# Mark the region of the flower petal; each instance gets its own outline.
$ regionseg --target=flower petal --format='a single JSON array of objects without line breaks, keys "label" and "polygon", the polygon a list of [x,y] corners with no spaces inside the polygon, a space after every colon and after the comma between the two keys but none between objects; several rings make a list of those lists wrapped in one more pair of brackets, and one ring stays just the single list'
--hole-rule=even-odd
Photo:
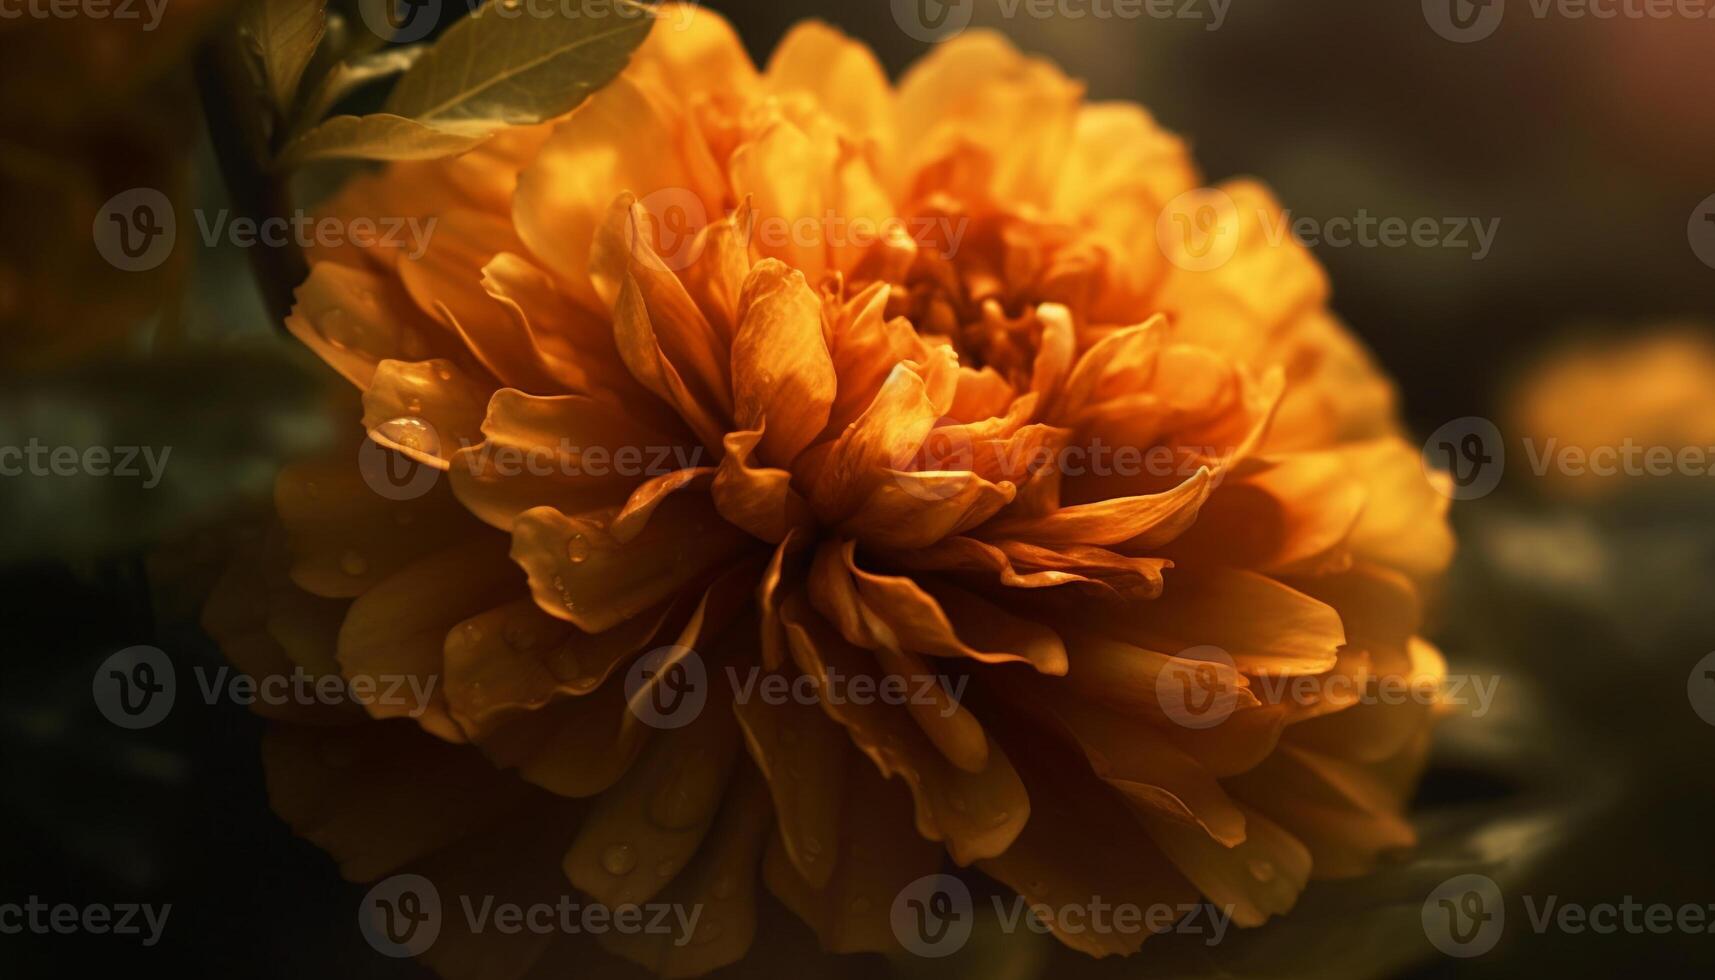
[{"label": "flower petal", "polygon": [[451,742],[465,739],[450,717],[443,684],[444,649],[449,631],[458,623],[518,595],[522,583],[516,569],[506,561],[505,540],[501,535],[483,534],[466,544],[417,561],[381,581],[354,602],[340,631],[338,660],[347,679],[353,683],[367,683],[379,692],[411,690],[411,697],[380,697],[367,707],[373,718],[413,717],[428,731]]},{"label": "flower petal", "polygon": [[746,535],[719,518],[706,494],[675,494],[661,504],[646,527],[634,539],[622,543],[611,534],[602,515],[568,516],[550,507],[535,508],[520,515],[514,523],[512,559],[527,572],[534,599],[548,614],[571,622],[587,632],[601,633],[671,596],[707,572],[740,558]]},{"label": "flower petal", "polygon": [[732,344],[731,362],[735,423],[740,429],[763,430],[759,458],[774,466],[786,467],[826,426],[837,383],[822,329],[821,301],[806,283],[803,274],[771,259],[754,266],[745,282],[740,303],[740,322]]},{"label": "flower petal", "polygon": [[[912,789],[918,830],[927,839],[945,841],[954,860],[963,864],[1005,852],[1028,820],[1032,806],[1014,769],[997,745],[988,745],[988,764],[981,773],[968,773],[952,765],[906,713],[888,705],[823,700],[824,711],[851,731],[855,742],[872,759],[884,776],[900,775]],[[848,680],[875,673],[864,653],[849,645],[811,613],[798,596],[782,609],[790,647],[801,671],[819,678],[823,690],[828,690],[831,676]]]}]

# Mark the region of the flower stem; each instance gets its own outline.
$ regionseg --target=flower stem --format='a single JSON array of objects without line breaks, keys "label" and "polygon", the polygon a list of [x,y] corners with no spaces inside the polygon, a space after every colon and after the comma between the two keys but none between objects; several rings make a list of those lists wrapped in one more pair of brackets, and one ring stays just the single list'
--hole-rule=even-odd
[{"label": "flower stem", "polygon": [[[269,136],[271,111],[265,107],[232,35],[221,32],[204,41],[196,56],[196,76],[208,132],[232,206],[234,219],[248,219],[260,226],[271,219],[290,227],[291,197],[283,176],[269,170],[273,149]],[[307,275],[307,262],[290,234],[281,245],[258,240],[248,249],[251,267],[275,328],[282,329],[292,306],[292,291]]]}]

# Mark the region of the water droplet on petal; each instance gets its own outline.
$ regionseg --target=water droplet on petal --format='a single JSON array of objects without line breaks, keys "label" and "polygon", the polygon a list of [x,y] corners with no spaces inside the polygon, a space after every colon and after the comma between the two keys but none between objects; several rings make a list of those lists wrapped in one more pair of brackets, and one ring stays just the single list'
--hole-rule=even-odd
[{"label": "water droplet on petal", "polygon": [[1249,863],[1249,870],[1252,876],[1259,882],[1268,882],[1276,878],[1276,868],[1272,862],[1265,860],[1254,860]]},{"label": "water droplet on petal", "polygon": [[623,843],[615,843],[606,847],[602,853],[601,860],[602,867],[610,874],[617,876],[622,876],[628,874],[636,867],[636,856],[631,845]]},{"label": "water droplet on petal", "polygon": [[348,550],[340,557],[340,568],[345,574],[355,577],[365,574],[369,568],[366,558],[354,551]]},{"label": "water droplet on petal", "polygon": [[566,548],[568,560],[574,564],[582,563],[589,558],[591,549],[588,541],[583,533],[575,533],[568,539]]},{"label": "water droplet on petal", "polygon": [[314,318],[316,329],[334,349],[344,351],[350,346],[347,335],[348,331],[344,312],[339,309],[331,309]]},{"label": "water droplet on petal", "polygon": [[433,427],[421,418],[404,416],[381,423],[375,430],[379,437],[400,447],[429,456],[439,457],[441,448],[439,439]]},{"label": "water droplet on petal", "polygon": [[542,638],[535,628],[534,624],[527,620],[517,619],[506,623],[502,630],[502,638],[507,645],[514,650],[523,653],[528,653],[539,647]]}]

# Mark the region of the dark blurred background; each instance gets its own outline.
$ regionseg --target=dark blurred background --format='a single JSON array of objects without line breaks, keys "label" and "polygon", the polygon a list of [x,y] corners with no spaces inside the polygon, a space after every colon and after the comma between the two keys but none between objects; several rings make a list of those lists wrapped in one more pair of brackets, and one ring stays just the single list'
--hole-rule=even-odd
[{"label": "dark blurred background", "polygon": [[[1403,416],[1419,438],[1462,416],[1494,420],[1510,458],[1497,490],[1453,506],[1461,552],[1432,630],[1456,673],[1500,679],[1493,711],[1449,717],[1420,798],[1421,852],[1370,880],[1310,887],[1298,911],[1211,954],[1154,940],[1129,961],[1086,962],[1040,944],[928,965],[861,959],[836,967],[850,976],[1297,976],[1690,973],[1715,967],[1715,934],[1535,934],[1521,899],[1715,905],[1715,725],[1700,718],[1694,665],[1715,647],[1715,481],[1697,476],[1615,478],[1595,484],[1533,475],[1519,446],[1525,437],[1578,440],[1590,416],[1649,439],[1665,416],[1696,421],[1657,439],[1715,447],[1715,369],[1703,360],[1715,335],[1715,241],[1697,237],[1715,197],[1715,18],[1576,18],[1512,0],[1493,35],[1461,44],[1436,31],[1436,1],[1231,0],[1218,19],[1211,0],[1173,0],[1174,17],[1035,17],[999,0],[975,0],[973,26],[993,27],[1087,81],[1091,98],[1138,100],[1191,143],[1209,180],[1254,174],[1297,216],[1496,221],[1493,247],[1317,247],[1334,283],[1334,305],[1399,384]],[[232,13],[224,0],[169,0],[160,28],[0,18],[0,444],[173,446],[159,486],[117,478],[0,478],[0,738],[5,746],[0,900],[172,902],[172,924],[155,950],[116,938],[0,936],[0,976],[39,978],[139,966],[186,977],[427,976],[420,967],[375,956],[354,927],[360,888],[340,882],[330,859],[292,836],[267,808],[256,750],[262,723],[234,705],[182,704],[165,723],[138,733],[108,725],[90,698],[94,667],[121,647],[152,643],[186,664],[219,662],[196,623],[197,604],[240,522],[264,508],[277,463],[333,439],[321,372],[275,328],[238,249],[202,247],[182,224],[175,256],[149,273],[118,272],[95,253],[89,229],[101,202],[130,187],[160,187],[182,208],[227,206],[189,68],[202,38]],[[894,75],[925,51],[885,0],[710,3],[734,21],[760,64],[791,22],[820,16],[871,45]],[[1445,958],[1426,941],[1420,906],[1435,884],[1461,872],[1489,875],[1507,896],[1507,933],[1492,953],[1468,959]],[[812,943],[799,929],[774,955],[728,974],[796,976]],[[1555,385],[1564,356],[1615,368],[1610,384]],[[1666,330],[1662,358],[1626,372],[1627,351]],[[1673,365],[1676,399],[1660,405],[1663,364]]]}]

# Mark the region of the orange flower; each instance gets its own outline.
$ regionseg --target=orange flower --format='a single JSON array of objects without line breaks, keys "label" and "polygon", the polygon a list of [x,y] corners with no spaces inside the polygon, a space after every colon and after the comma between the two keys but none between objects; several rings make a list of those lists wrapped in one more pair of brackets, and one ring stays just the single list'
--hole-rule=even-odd
[{"label": "orange flower", "polygon": [[[1386,704],[1364,694],[1378,677],[1435,685],[1443,664],[1417,632],[1419,589],[1450,557],[1444,505],[1395,427],[1390,387],[1325,306],[1325,276],[1304,249],[1268,235],[1277,206],[1252,182],[1225,185],[1217,256],[1175,242],[1174,202],[1199,184],[1183,146],[1133,104],[1085,104],[1080,85],[990,34],[964,34],[890,85],[870,51],[819,23],[798,26],[758,73],[724,21],[682,11],[660,24],[623,76],[558,123],[507,133],[457,160],[399,164],[350,185],[329,215],[437,219],[424,254],[383,246],[319,251],[289,327],[361,390],[370,439],[445,472],[422,496],[377,495],[345,457],[289,470],[278,485],[292,584],[237,569],[207,617],[246,667],[440,682],[423,712],[377,702],[365,724],[336,709],[271,734],[266,757],[275,807],[360,881],[408,869],[463,894],[559,895],[569,884],[600,903],[675,902],[703,909],[691,937],[604,935],[607,949],[672,977],[739,960],[751,945],[759,887],[780,898],[833,951],[896,949],[889,909],[902,888],[952,861],[979,869],[1033,903],[1170,905],[1208,898],[1248,926],[1290,909],[1310,875],[1355,875],[1413,836],[1400,811],[1425,754],[1433,698]],[[446,931],[424,957],[446,976],[516,977],[571,955],[571,942]],[[1063,942],[1094,955],[1134,952],[1148,933],[1055,925]],[[265,587],[274,612],[237,599]],[[701,710],[666,718],[688,696]]]},{"label": "orange flower", "polygon": [[1621,339],[1568,343],[1533,365],[1511,393],[1508,420],[1525,441],[1515,465],[1543,478],[1541,486],[1550,493],[1587,500],[1604,498],[1676,475],[1700,481],[1715,465],[1715,342],[1704,325],[1662,324]]}]

